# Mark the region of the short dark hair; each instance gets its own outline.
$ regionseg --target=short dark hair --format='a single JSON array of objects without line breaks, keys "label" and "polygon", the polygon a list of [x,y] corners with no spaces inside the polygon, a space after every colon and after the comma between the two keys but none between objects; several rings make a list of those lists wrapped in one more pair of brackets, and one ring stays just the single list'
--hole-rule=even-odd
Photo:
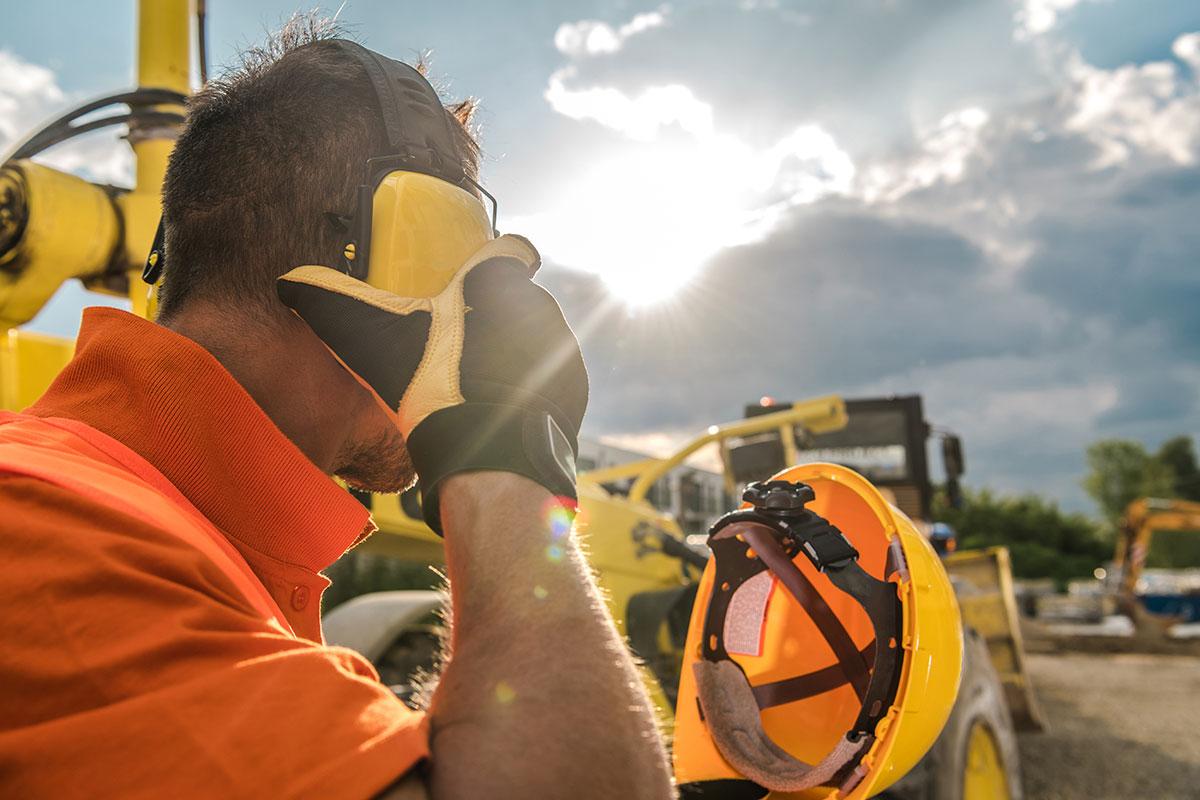
[{"label": "short dark hair", "polygon": [[[382,153],[386,142],[377,100],[365,71],[325,41],[340,34],[332,23],[311,15],[296,15],[263,46],[245,52],[240,67],[207,84],[188,101],[188,119],[170,157],[163,190],[166,265],[159,297],[159,319],[168,319],[190,300],[201,298],[270,314],[284,311],[275,294],[275,278],[294,267],[309,264],[339,265],[346,237],[325,220],[324,212],[350,213],[367,158]],[[477,179],[479,151],[471,129],[474,100],[446,106],[460,135],[457,149],[468,175]]]}]

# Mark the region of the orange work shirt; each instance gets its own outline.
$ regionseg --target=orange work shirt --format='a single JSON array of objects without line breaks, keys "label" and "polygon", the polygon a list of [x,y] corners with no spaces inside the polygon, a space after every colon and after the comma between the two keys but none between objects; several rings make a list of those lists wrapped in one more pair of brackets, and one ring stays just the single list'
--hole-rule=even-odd
[{"label": "orange work shirt", "polygon": [[22,415],[94,428],[193,508],[227,539],[280,610],[287,624],[263,616],[264,596],[252,604],[225,567],[145,513],[136,515],[55,483],[9,470],[0,476],[0,796],[29,798],[164,797],[274,798],[279,797],[368,798],[383,790],[428,754],[427,719],[398,702],[361,655],[322,644],[319,597],[329,582],[320,572],[375,528],[366,509],[313,465],[206,350],[183,336],[124,312],[94,307],[85,311],[75,357],[39,401]]}]

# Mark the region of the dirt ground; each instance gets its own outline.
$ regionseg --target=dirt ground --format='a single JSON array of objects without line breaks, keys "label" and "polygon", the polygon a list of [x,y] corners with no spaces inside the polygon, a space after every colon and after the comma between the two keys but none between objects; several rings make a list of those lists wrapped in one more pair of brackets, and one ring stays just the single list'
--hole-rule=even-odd
[{"label": "dirt ground", "polygon": [[1184,655],[1066,653],[1048,654],[1029,654],[1028,664],[1034,688],[1049,723],[1046,733],[1020,735],[1020,754],[1027,800],[1120,800],[1142,798],[1193,800],[1200,797],[1200,657]]}]

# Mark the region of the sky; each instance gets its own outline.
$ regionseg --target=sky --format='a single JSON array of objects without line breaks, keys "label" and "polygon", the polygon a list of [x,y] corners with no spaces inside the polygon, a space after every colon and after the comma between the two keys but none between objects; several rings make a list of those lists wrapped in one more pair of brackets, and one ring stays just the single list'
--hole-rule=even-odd
[{"label": "sky", "polygon": [[[730,2],[396,2],[349,0],[336,12],[351,34],[370,47],[408,61],[427,51],[435,82],[448,98],[479,97],[484,183],[500,199],[501,229],[527,234],[544,254],[539,280],[555,292],[580,337],[591,375],[592,399],[584,434],[658,453],[765,395],[794,400],[836,392],[848,397],[921,393],[930,422],[964,436],[968,485],[1042,494],[1073,510],[1093,510],[1080,487],[1086,445],[1102,437],[1128,437],[1154,447],[1171,435],[1200,433],[1200,4],[1182,0],[745,0]],[[79,101],[129,86],[133,81],[134,2],[6,3],[0,34],[0,146]],[[215,72],[295,10],[293,2],[208,0],[210,57]],[[101,180],[127,184],[132,166],[126,145],[106,133],[48,153],[47,162]],[[32,325],[35,329],[72,335],[81,306],[98,298],[69,285]]]}]

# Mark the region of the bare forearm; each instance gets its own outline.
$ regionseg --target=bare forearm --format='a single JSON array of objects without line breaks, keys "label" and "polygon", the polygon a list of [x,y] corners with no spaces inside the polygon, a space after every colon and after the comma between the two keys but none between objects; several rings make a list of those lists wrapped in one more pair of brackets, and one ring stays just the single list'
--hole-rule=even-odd
[{"label": "bare forearm", "polygon": [[668,797],[672,793],[665,757],[645,690],[600,598],[572,532],[554,522],[552,496],[532,482],[508,473],[475,473],[448,478],[441,495],[453,608],[452,656],[432,702],[432,794],[433,798],[560,796],[583,797]]}]

